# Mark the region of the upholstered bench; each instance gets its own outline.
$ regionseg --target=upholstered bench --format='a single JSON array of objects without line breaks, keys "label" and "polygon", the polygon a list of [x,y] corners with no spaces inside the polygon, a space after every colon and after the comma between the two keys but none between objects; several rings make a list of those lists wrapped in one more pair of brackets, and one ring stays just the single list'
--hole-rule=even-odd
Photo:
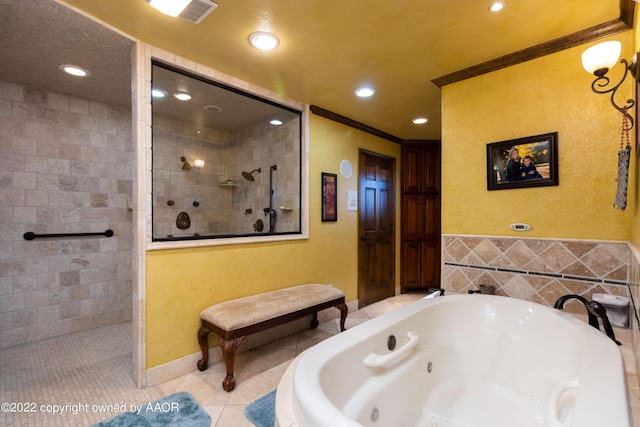
[{"label": "upholstered bench", "polygon": [[205,309],[200,313],[201,325],[197,334],[203,358],[197,362],[197,366],[200,371],[206,370],[208,366],[209,348],[207,336],[211,331],[219,336],[219,342],[226,368],[226,376],[222,383],[224,390],[228,392],[234,389],[236,381],[233,375],[235,352],[246,336],[289,322],[310,314],[312,315],[311,328],[316,328],[319,323],[317,319],[318,311],[332,307],[340,309],[340,330],[345,331],[345,322],[348,312],[344,292],[330,285],[316,284],[305,284],[249,296],[216,304]]}]

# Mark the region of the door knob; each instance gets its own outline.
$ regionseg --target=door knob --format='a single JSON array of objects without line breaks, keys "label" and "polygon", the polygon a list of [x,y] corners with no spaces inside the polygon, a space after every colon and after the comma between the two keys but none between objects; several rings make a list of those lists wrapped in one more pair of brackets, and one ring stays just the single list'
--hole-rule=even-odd
[{"label": "door knob", "polygon": [[363,234],[360,238],[361,241],[365,241],[366,239],[366,235]]}]

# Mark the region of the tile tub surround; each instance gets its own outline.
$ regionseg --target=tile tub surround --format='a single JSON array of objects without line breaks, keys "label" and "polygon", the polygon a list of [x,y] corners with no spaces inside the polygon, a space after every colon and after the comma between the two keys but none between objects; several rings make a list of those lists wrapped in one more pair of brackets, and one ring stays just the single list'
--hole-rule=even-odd
[{"label": "tile tub surround", "polygon": [[[132,194],[132,164],[133,152],[130,109],[43,91],[38,89],[0,81],[0,349],[6,348],[46,338],[131,320],[132,282],[132,211],[127,208]],[[112,228],[114,237],[56,238],[25,241],[22,234],[31,231],[39,234],[101,232]]]},{"label": "tile tub surround", "polygon": [[[465,293],[469,290],[477,290],[480,283],[496,286],[496,294],[519,298],[550,306],[561,296],[568,294],[578,294],[590,300],[595,292],[629,297],[629,277],[630,249],[627,243],[546,239],[522,239],[518,238],[451,235],[444,235],[443,240],[443,289],[453,293]],[[581,314],[584,310],[580,303],[575,301],[566,303],[565,310]]]},{"label": "tile tub surround", "polygon": [[[631,254],[630,259],[630,291],[631,299],[633,302],[633,308],[635,312],[631,312],[637,320],[640,316],[640,310],[637,305],[640,301],[640,252],[635,246],[630,245]],[[633,345],[635,357],[636,371],[640,373],[640,322],[636,321],[630,322],[631,338]]]}]

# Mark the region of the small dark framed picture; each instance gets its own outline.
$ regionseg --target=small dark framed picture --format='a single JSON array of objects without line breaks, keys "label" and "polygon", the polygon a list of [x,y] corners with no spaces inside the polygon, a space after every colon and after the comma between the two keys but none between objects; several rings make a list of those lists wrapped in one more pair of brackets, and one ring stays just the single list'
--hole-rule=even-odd
[{"label": "small dark framed picture", "polygon": [[496,190],[559,185],[558,172],[558,134],[556,132],[487,144],[487,190]]},{"label": "small dark framed picture", "polygon": [[337,174],[326,173],[322,172],[322,221],[325,222],[337,221]]}]

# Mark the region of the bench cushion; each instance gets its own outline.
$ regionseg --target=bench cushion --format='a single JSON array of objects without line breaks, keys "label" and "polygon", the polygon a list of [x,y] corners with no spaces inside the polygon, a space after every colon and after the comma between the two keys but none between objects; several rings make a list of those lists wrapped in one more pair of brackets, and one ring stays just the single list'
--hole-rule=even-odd
[{"label": "bench cushion", "polygon": [[305,284],[249,296],[216,304],[205,309],[200,313],[200,318],[225,330],[230,331],[255,324],[318,304],[331,301],[344,296],[342,291],[330,285],[318,284]]}]

